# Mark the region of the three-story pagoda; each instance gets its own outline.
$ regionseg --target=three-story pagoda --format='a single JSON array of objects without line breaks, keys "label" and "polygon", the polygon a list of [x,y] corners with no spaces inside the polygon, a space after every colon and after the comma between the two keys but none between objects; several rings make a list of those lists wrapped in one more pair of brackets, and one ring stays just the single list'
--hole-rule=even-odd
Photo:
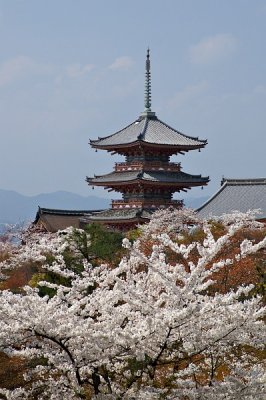
[{"label": "three-story pagoda", "polygon": [[102,212],[94,213],[86,218],[86,222],[101,222],[115,229],[126,230],[149,220],[152,212],[157,209],[171,207],[180,209],[183,205],[182,200],[173,200],[173,194],[177,192],[186,191],[192,187],[207,185],[209,178],[198,175],[192,175],[182,171],[180,163],[169,162],[172,155],[183,154],[191,150],[204,148],[208,141],[183,134],[161,121],[151,109],[151,87],[150,58],[148,49],[146,61],[145,102],[144,112],[132,123],[114,134],[95,140],[90,140],[91,148],[106,150],[114,154],[119,154],[125,157],[125,162],[116,163],[113,172],[102,176],[87,177],[88,184],[94,186],[102,186],[108,190],[122,193],[122,199],[112,201],[111,208]]}]

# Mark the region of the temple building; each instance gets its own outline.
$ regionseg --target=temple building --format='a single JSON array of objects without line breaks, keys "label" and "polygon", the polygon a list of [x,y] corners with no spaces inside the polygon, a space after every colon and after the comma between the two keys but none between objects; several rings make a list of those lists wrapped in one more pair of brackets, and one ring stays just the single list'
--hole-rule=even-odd
[{"label": "temple building", "polygon": [[33,224],[38,226],[42,230],[49,232],[56,232],[60,230],[66,229],[66,228],[71,226],[75,228],[80,228],[80,218],[84,216],[89,214],[96,210],[68,210],[58,209],[44,208],[39,206]]},{"label": "temple building", "polygon": [[127,230],[139,224],[148,221],[153,211],[157,209],[170,207],[179,208],[183,206],[182,200],[173,200],[173,193],[186,191],[194,187],[207,185],[209,178],[183,172],[179,162],[170,162],[170,156],[184,154],[191,150],[199,150],[205,147],[207,141],[186,135],[173,128],[161,121],[151,109],[151,87],[150,54],[147,50],[146,67],[144,110],[138,118],[129,125],[115,133],[105,137],[90,141],[90,147],[126,157],[124,162],[116,163],[113,171],[105,175],[91,177],[87,177],[88,184],[92,186],[101,186],[110,191],[121,193],[122,199],[112,200],[110,209],[99,212],[95,212],[82,218],[82,223],[100,222],[114,229]]},{"label": "temple building", "polygon": [[[54,232],[69,226],[82,227],[93,222],[100,222],[113,229],[128,230],[149,220],[154,210],[167,207],[178,208],[183,207],[183,200],[173,200],[174,193],[188,190],[196,186],[206,186],[210,178],[183,172],[180,163],[170,161],[170,157],[185,153],[191,150],[199,150],[205,147],[207,141],[186,135],[172,128],[167,124],[161,121],[151,109],[151,86],[150,57],[148,49],[146,61],[146,78],[145,85],[144,110],[138,118],[129,125],[113,134],[90,142],[92,148],[106,151],[124,156],[124,162],[116,163],[113,171],[105,175],[90,177],[86,179],[89,185],[103,187],[109,191],[120,193],[122,198],[113,200],[110,209],[104,210],[67,210],[51,209],[39,207],[34,224],[47,231]],[[258,179],[223,179],[220,189],[206,202],[197,211],[202,218],[209,218],[236,210],[243,212],[254,209],[261,209],[255,218],[266,223],[266,178]]]},{"label": "temple building", "polygon": [[214,195],[197,210],[198,214],[203,218],[210,218],[214,216],[220,217],[223,214],[230,213],[236,210],[244,213],[250,210],[257,210],[256,219],[266,223],[266,178],[246,179],[229,179],[223,178],[221,182],[221,187]]}]

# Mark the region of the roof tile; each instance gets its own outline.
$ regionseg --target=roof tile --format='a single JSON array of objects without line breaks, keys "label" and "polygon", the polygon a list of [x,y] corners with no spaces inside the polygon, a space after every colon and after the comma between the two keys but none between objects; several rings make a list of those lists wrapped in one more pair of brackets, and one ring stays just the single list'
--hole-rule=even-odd
[{"label": "roof tile", "polygon": [[192,175],[185,173],[181,171],[177,172],[159,171],[150,172],[130,171],[126,171],[124,172],[112,172],[112,173],[100,176],[96,176],[95,178],[87,178],[87,181],[91,184],[115,182],[128,182],[133,181],[139,179],[143,181],[162,182],[179,183],[183,182],[196,183],[201,183],[203,184],[209,181],[209,177],[203,177],[200,175]]},{"label": "roof tile", "polygon": [[258,219],[262,219],[266,218],[266,178],[262,178],[258,179],[225,179],[222,181],[223,185],[211,198],[198,209],[199,215],[204,218],[212,216],[220,216],[225,213],[229,213],[233,211],[247,212],[249,210],[261,209],[262,214],[258,214]]},{"label": "roof tile", "polygon": [[169,145],[187,148],[188,147],[204,147],[207,142],[206,140],[200,140],[197,138],[186,135],[172,128],[171,127],[155,117],[151,118],[143,118],[135,121],[123,129],[109,136],[95,140],[91,140],[90,144],[94,147],[104,147],[127,144],[130,144],[140,140],[147,143],[152,144]]}]

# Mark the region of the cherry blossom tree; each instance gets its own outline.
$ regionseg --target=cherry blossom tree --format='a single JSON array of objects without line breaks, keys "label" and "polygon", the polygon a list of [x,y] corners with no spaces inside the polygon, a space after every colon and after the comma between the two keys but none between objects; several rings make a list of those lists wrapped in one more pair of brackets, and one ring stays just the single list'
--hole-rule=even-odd
[{"label": "cherry blossom tree", "polygon": [[[226,266],[232,265],[250,254],[266,250],[266,237],[255,243],[245,239],[232,259],[217,258],[223,248],[227,246],[236,232],[247,228],[262,229],[261,225],[254,221],[253,214],[236,213],[222,218],[224,233],[216,239],[208,221],[200,221],[192,211],[167,211],[156,212],[150,223],[140,228],[140,238],[133,242],[124,238],[123,245],[129,252],[115,269],[107,265],[91,266],[88,260],[82,256],[75,235],[80,234],[89,246],[90,238],[85,232],[71,229],[55,234],[35,234],[25,239],[25,244],[17,249],[12,256],[1,264],[3,269],[14,268],[26,260],[41,263],[43,269],[58,274],[67,280],[65,284],[41,281],[36,289],[26,285],[20,294],[2,290],[0,297],[0,350],[12,356],[19,356],[32,360],[32,367],[25,375],[25,386],[13,390],[0,389],[0,394],[5,399],[126,399],[238,399],[265,399],[265,371],[261,354],[265,341],[263,318],[266,314],[260,296],[250,296],[252,285],[242,286],[225,294],[209,294],[208,289],[213,283],[213,274]],[[204,233],[204,240],[186,244],[182,243],[182,236],[196,223]],[[83,268],[77,270],[67,263],[63,253],[70,250]],[[40,287],[53,288],[53,295],[40,295]],[[177,263],[169,262],[167,256],[169,249],[177,255]],[[148,240],[151,245],[150,252],[143,251],[143,242]]]}]

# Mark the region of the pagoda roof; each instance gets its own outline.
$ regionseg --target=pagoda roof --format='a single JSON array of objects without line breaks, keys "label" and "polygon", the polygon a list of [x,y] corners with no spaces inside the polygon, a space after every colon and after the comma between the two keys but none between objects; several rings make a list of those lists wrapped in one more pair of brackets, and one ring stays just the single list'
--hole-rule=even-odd
[{"label": "pagoda roof", "polygon": [[108,209],[101,212],[94,212],[88,215],[83,217],[81,221],[84,223],[88,223],[91,221],[104,221],[108,222],[115,221],[119,221],[138,220],[143,219],[147,220],[150,219],[152,212],[144,209]]},{"label": "pagoda roof", "polygon": [[218,217],[225,213],[230,213],[233,211],[247,212],[249,210],[253,210],[260,209],[262,213],[257,215],[257,219],[266,219],[266,178],[250,179],[226,179],[224,178],[221,183],[222,185],[220,189],[206,202],[197,210],[200,216],[204,218],[208,218],[212,216],[216,216]]},{"label": "pagoda roof", "polygon": [[160,120],[152,113],[147,112],[146,115],[142,116],[126,127],[115,133],[109,136],[95,140],[90,140],[91,146],[95,148],[110,149],[119,147],[123,147],[136,144],[140,142],[152,145],[169,146],[177,148],[184,151],[202,148],[207,144],[207,140],[199,140],[198,137],[194,137],[186,135],[176,130]]},{"label": "pagoda roof", "polygon": [[192,175],[185,173],[181,171],[177,172],[159,171],[147,171],[149,172],[141,171],[127,171],[123,172],[114,172],[104,175],[100,176],[96,176],[93,178],[87,178],[88,183],[97,185],[116,183],[143,181],[155,183],[164,183],[183,184],[185,183],[191,185],[196,184],[200,185],[208,183],[210,177],[203,177],[200,175]]}]

